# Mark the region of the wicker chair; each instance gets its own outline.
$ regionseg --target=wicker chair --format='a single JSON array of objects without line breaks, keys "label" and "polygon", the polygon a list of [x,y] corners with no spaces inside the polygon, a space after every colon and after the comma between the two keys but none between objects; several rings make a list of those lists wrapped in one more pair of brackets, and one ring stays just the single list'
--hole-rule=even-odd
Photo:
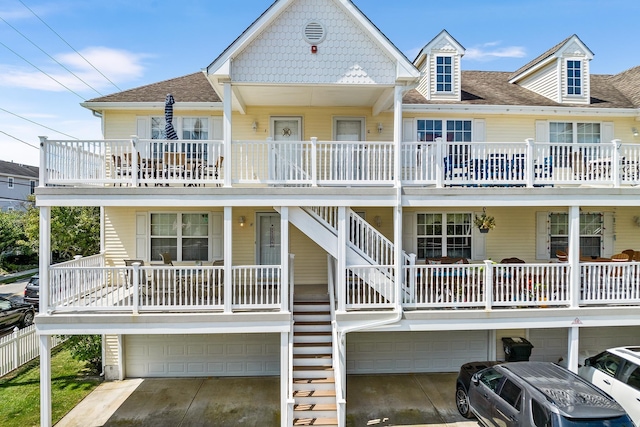
[{"label": "wicker chair", "polygon": [[619,262],[626,262],[630,260],[629,255],[625,253],[617,253],[619,254],[614,254],[611,258],[612,261]]}]

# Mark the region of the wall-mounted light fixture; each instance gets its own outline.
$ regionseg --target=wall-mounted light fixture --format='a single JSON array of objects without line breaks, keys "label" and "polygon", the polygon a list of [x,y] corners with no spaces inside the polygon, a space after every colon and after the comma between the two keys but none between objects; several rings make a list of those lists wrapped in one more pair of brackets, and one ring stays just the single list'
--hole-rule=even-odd
[{"label": "wall-mounted light fixture", "polygon": [[252,124],[252,128],[254,132],[256,132],[258,128],[258,122],[256,121],[255,120]]},{"label": "wall-mounted light fixture", "polygon": [[377,125],[377,130],[379,134],[382,133],[383,129],[383,125],[382,122],[379,122]]},{"label": "wall-mounted light fixture", "polygon": [[377,228],[381,227],[382,223],[381,217],[379,216],[375,216],[374,218],[374,222]]},{"label": "wall-mounted light fixture", "polygon": [[239,223],[241,227],[244,227],[246,220],[245,216],[240,216],[239,219]]},{"label": "wall-mounted light fixture", "polygon": [[640,134],[637,128],[633,127],[632,129],[632,133],[634,137],[638,137]]}]

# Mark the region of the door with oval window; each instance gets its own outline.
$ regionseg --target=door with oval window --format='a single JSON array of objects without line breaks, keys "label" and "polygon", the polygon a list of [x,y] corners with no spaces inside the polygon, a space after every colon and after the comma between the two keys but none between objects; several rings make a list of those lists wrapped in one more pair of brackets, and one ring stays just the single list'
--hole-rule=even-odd
[{"label": "door with oval window", "polygon": [[302,119],[299,117],[273,117],[271,129],[273,133],[272,137],[275,142],[271,149],[274,162],[270,171],[270,178],[282,182],[290,182],[298,180],[303,180],[308,178],[308,173],[303,162],[304,156],[304,145],[302,141]]}]

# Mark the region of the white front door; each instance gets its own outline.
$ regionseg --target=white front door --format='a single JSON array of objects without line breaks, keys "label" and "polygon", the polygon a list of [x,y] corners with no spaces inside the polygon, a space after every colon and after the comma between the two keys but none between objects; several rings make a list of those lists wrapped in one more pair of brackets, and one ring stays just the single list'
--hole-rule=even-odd
[{"label": "white front door", "polygon": [[360,118],[335,118],[335,141],[364,141],[364,119]]},{"label": "white front door", "polygon": [[257,265],[281,265],[281,235],[280,218],[279,214],[273,213],[258,213],[258,227],[257,231],[258,235],[257,244],[258,248],[257,259]]},{"label": "white front door", "polygon": [[[347,143],[338,145],[337,149],[334,153],[334,175],[337,179],[344,180],[352,180],[359,181],[363,179],[363,172],[366,167],[366,155],[365,151],[366,147],[362,144],[351,144]],[[350,118],[334,118],[334,136],[336,141],[353,142],[364,141],[364,118]]]},{"label": "white front door", "polygon": [[301,135],[302,131],[301,127],[302,119],[298,117],[274,117],[272,119],[273,141],[301,141],[302,137]]}]

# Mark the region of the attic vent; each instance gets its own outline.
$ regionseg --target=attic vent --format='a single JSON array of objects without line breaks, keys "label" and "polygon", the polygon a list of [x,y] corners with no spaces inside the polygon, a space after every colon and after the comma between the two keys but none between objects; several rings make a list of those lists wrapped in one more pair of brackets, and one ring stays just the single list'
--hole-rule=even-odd
[{"label": "attic vent", "polygon": [[316,21],[310,21],[305,25],[304,30],[304,38],[309,44],[316,45],[325,40],[326,34],[324,26],[320,23]]}]

